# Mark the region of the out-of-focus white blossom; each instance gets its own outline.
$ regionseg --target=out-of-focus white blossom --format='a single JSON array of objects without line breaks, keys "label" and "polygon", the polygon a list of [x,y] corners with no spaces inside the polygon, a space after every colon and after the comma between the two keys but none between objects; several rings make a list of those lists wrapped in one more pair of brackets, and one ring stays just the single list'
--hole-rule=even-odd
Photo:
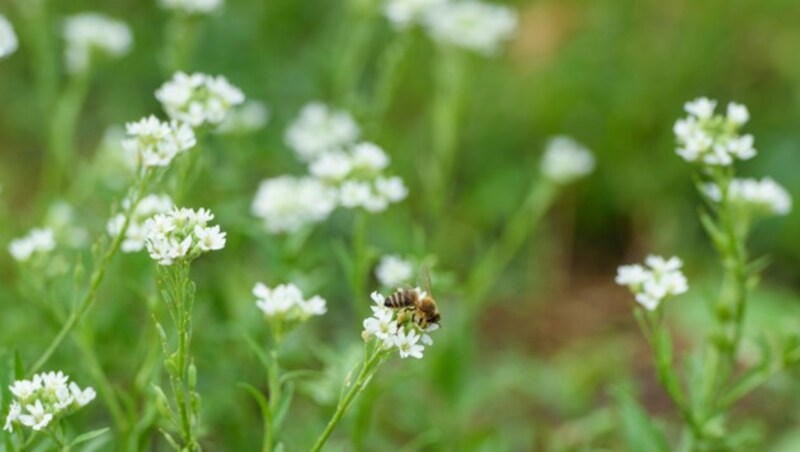
[{"label": "out-of-focus white blossom", "polygon": [[570,137],[564,136],[558,136],[550,139],[542,157],[540,167],[542,174],[551,180],[560,184],[566,184],[574,181],[589,174],[593,171],[595,164],[595,159],[592,153],[585,147]]},{"label": "out-of-focus white blossom", "polygon": [[135,122],[125,124],[128,137],[122,141],[123,150],[133,156],[136,162],[145,167],[167,166],[180,153],[192,148],[196,143],[196,138],[192,128],[185,124],[174,120],[170,122],[162,122],[152,115]]},{"label": "out-of-focus white blossom", "polygon": [[437,41],[461,47],[487,55],[495,54],[502,43],[512,38],[517,28],[518,20],[516,11],[508,7],[471,0],[465,1],[448,1],[434,7],[426,9],[426,22],[429,34]]},{"label": "out-of-focus white blossom", "polygon": [[[375,304],[371,308],[374,314],[363,321],[363,327],[362,338],[367,342],[374,338],[380,341],[381,347],[385,350],[396,349],[402,359],[410,357],[419,359],[423,357],[424,348],[433,344],[431,337],[427,333],[437,330],[439,324],[432,324],[423,330],[418,324],[413,321],[413,316],[406,315],[402,319],[397,316],[399,311],[385,306],[385,297],[377,292],[372,292],[371,297]],[[422,297],[426,294],[417,287],[418,296]]]},{"label": "out-of-focus white blossom", "polygon": [[83,72],[89,68],[92,56],[97,53],[113,57],[121,57],[129,52],[132,44],[132,34],[127,24],[98,13],[82,13],[66,18],[64,24],[64,37],[66,41],[66,60],[67,68],[71,73]]},{"label": "out-of-focus white blossom", "polygon": [[681,270],[683,263],[677,256],[666,259],[660,256],[650,255],[645,260],[646,267],[638,264],[620,266],[615,280],[617,284],[628,287],[638,303],[648,310],[655,310],[664,300],[688,292],[688,282]]},{"label": "out-of-focus white blossom", "polygon": [[159,4],[165,9],[176,10],[191,14],[205,14],[213,12],[222,6],[225,0],[159,0]]},{"label": "out-of-focus white blossom", "polygon": [[431,9],[447,2],[449,0],[385,0],[383,7],[383,14],[396,29],[405,29],[416,24],[420,24]]},{"label": "out-of-focus white blossom", "polygon": [[6,58],[15,52],[18,47],[18,40],[13,28],[13,27],[6,17],[0,14],[0,59]]},{"label": "out-of-focus white blossom", "polygon": [[[169,212],[174,206],[170,197],[166,195],[159,195],[151,194],[141,199],[139,203],[132,214],[124,239],[121,244],[121,250],[128,253],[141,251],[145,246],[145,240],[148,235],[148,231],[146,225],[146,221],[156,215]],[[119,213],[110,219],[107,224],[107,231],[112,237],[116,237],[119,233],[125,222],[125,214]],[[122,209],[127,210],[130,206],[130,199],[125,199],[122,204]]]},{"label": "out-of-focus white blossom", "polygon": [[387,255],[382,257],[375,271],[376,277],[381,284],[386,287],[399,287],[407,283],[411,280],[413,273],[413,265],[408,261],[403,259],[399,256],[395,255]]},{"label": "out-of-focus white blossom", "polygon": [[718,102],[705,98],[699,98],[685,104],[684,109],[689,115],[685,118],[678,120],[673,128],[679,146],[676,153],[687,161],[703,163],[707,165],[722,166],[730,166],[736,159],[745,160],[755,157],[754,140],[752,135],[740,135],[739,130],[749,119],[749,112],[745,106],[733,102],[728,105],[726,116],[714,113]]},{"label": "out-of-focus white blossom", "polygon": [[46,253],[53,250],[56,245],[54,233],[52,229],[48,228],[33,228],[26,236],[12,240],[8,248],[10,253],[15,260],[19,262],[24,262],[29,260],[34,254],[41,253]]},{"label": "out-of-focus white blossom", "polygon": [[95,391],[90,387],[83,389],[73,382],[69,382],[69,376],[60,371],[56,372],[41,373],[34,375],[31,380],[18,380],[8,387],[14,399],[10,405],[8,414],[5,421],[4,430],[11,432],[17,424],[39,431],[47,427],[53,420],[70,413],[90,403],[96,396]]},{"label": "out-of-focus white blossom", "polygon": [[[761,180],[749,178],[732,180],[728,188],[728,196],[730,201],[741,206],[746,209],[755,213],[777,215],[786,215],[791,211],[792,201],[790,194],[779,184],[772,179],[768,177]],[[704,185],[705,191],[709,198],[717,202],[722,201],[722,193],[719,187],[712,183]]]},{"label": "out-of-focus white blossom", "polygon": [[286,144],[297,153],[301,160],[310,162],[318,158],[323,152],[341,148],[355,142],[359,135],[360,129],[350,114],[344,111],[334,109],[320,102],[315,102],[305,105],[299,115],[286,130],[285,139]]},{"label": "out-of-focus white blossom", "polygon": [[171,265],[177,261],[194,259],[203,253],[223,249],[226,243],[226,233],[221,231],[219,226],[208,226],[208,222],[214,218],[210,211],[203,209],[196,210],[185,208],[175,208],[164,214],[158,214],[147,220],[143,226],[146,232],[145,245],[151,257],[161,265]]},{"label": "out-of-focus white blossom", "polygon": [[281,284],[274,288],[270,288],[259,282],[254,287],[252,293],[257,298],[256,305],[267,318],[289,322],[294,321],[304,321],[313,316],[321,316],[327,312],[325,300],[318,296],[305,299],[299,288],[292,284]]},{"label": "out-of-focus white blossom", "polygon": [[172,79],[163,84],[156,92],[156,97],[161,103],[163,108],[172,119],[187,123],[193,127],[198,127],[205,124],[218,125],[224,121],[232,108],[244,102],[245,98],[241,90],[230,84],[224,76],[212,76],[200,73],[187,74],[182,72],[177,72]]},{"label": "out-of-focus white blossom", "polygon": [[253,215],[263,220],[268,232],[272,233],[293,232],[305,225],[319,222],[325,220],[336,207],[336,191],[317,179],[309,177],[297,178],[289,176],[283,176],[262,181],[257,192],[251,208]]},{"label": "out-of-focus white blossom", "polygon": [[252,100],[247,100],[240,106],[230,111],[225,120],[218,126],[217,132],[225,134],[243,134],[253,132],[261,129],[269,123],[270,117],[270,111],[267,105],[263,102]]}]

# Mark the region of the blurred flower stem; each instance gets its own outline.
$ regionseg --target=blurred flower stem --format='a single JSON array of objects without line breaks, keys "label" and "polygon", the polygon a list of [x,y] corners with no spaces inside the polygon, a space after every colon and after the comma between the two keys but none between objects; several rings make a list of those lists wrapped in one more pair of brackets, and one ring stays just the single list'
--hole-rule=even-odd
[{"label": "blurred flower stem", "polygon": [[164,357],[164,364],[169,376],[171,390],[173,397],[174,409],[167,400],[163,390],[156,387],[159,408],[163,417],[172,423],[175,430],[179,433],[182,442],[180,446],[168,433],[164,432],[168,442],[179,450],[195,451],[201,449],[195,434],[196,427],[199,421],[200,399],[196,391],[197,371],[190,354],[192,334],[192,316],[195,299],[195,286],[190,277],[190,262],[180,261],[169,265],[159,265],[158,270],[158,285],[177,336],[177,349],[171,349],[166,332],[162,325],[156,320],[156,324],[161,340]]},{"label": "blurred flower stem", "polygon": [[55,104],[48,137],[48,150],[50,154],[49,158],[45,160],[45,176],[42,183],[50,188],[42,193],[51,193],[61,190],[70,174],[73,174],[76,165],[75,138],[79,117],[89,89],[91,67],[84,70],[70,75],[67,85]]},{"label": "blurred flower stem", "polygon": [[390,354],[382,348],[380,340],[373,339],[365,342],[365,351],[363,361],[357,365],[361,368],[354,382],[350,379],[355,368],[348,373],[341,391],[338,404],[335,411],[324,430],[311,449],[311,452],[320,452],[335,428],[349,407],[357,396],[365,389],[380,366]]},{"label": "blurred flower stem", "polygon": [[378,61],[377,75],[372,98],[371,113],[369,120],[371,124],[369,127],[373,129],[380,127],[391,104],[394,90],[397,85],[400,65],[408,52],[413,36],[410,31],[404,30],[393,34],[390,42],[384,49]]},{"label": "blurred flower stem", "polygon": [[344,34],[341,52],[336,60],[333,84],[334,97],[344,104],[352,107],[357,101],[356,96],[358,80],[363,70],[369,48],[374,25],[373,21],[376,15],[378,4],[377,0],[348,0],[347,7],[345,25],[342,30]]},{"label": "blurred flower stem", "polygon": [[429,173],[426,178],[428,185],[425,190],[430,194],[426,197],[429,202],[429,216],[434,218],[442,214],[441,210],[446,205],[452,191],[452,183],[456,153],[460,130],[460,120],[463,97],[463,89],[466,72],[465,67],[467,55],[459,49],[448,46],[440,46],[438,58],[435,63],[435,87],[431,113],[432,127],[432,148],[431,156],[432,162],[428,165]]},{"label": "blurred flower stem", "polygon": [[90,278],[89,286],[80,299],[74,298],[72,309],[56,336],[45,351],[28,371],[29,376],[34,374],[41,368],[69,334],[85,317],[93,308],[97,300],[96,296],[99,287],[105,276],[108,266],[120,247],[130,223],[132,215],[150,184],[154,175],[153,171],[148,171],[141,174],[138,180],[131,189],[129,195],[130,203],[124,214],[125,219],[119,233],[115,236],[102,254],[98,251],[95,258],[95,267]]},{"label": "blurred flower stem", "polygon": [[166,25],[164,33],[165,37],[164,41],[165,45],[163,53],[163,65],[168,75],[178,71],[188,71],[195,44],[196,32],[198,18],[194,15],[181,12],[175,12],[171,16]]},{"label": "blurred flower stem", "polygon": [[24,21],[24,25],[18,28],[25,42],[29,45],[31,53],[31,71],[33,76],[40,109],[44,117],[48,117],[55,100],[58,87],[58,79],[57,58],[53,39],[52,26],[50,22],[46,4],[48,0],[16,0],[15,3],[20,16]]},{"label": "blurred flower stem", "polygon": [[368,299],[367,294],[367,281],[371,258],[367,245],[367,214],[359,209],[354,216],[353,230],[351,242],[351,268],[350,281],[356,314],[360,318],[368,315],[367,304],[363,301]]}]

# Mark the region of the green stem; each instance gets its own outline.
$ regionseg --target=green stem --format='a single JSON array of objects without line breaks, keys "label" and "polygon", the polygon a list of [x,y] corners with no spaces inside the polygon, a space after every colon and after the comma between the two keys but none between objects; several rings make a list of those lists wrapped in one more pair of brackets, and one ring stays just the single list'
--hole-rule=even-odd
[{"label": "green stem", "polygon": [[377,80],[375,84],[375,90],[373,95],[372,110],[369,121],[373,124],[372,129],[377,129],[383,121],[383,119],[391,103],[393,91],[396,86],[398,79],[398,70],[401,63],[408,51],[412,36],[410,31],[406,30],[402,30],[394,34],[391,42],[384,50],[379,61]]},{"label": "green stem", "polygon": [[73,172],[76,155],[75,150],[75,138],[78,120],[88,91],[90,78],[90,67],[83,71],[72,75],[69,79],[67,86],[57,101],[52,117],[48,140],[48,150],[51,157],[46,161],[45,178],[44,183],[53,190],[62,190],[65,179]]},{"label": "green stem", "polygon": [[344,104],[353,107],[356,97],[358,79],[364,67],[373,27],[373,19],[376,12],[377,2],[373,0],[350,0],[348,4],[348,18],[346,22],[344,44],[340,59],[336,60],[336,70],[334,74],[333,86],[335,98]]},{"label": "green stem", "polygon": [[277,341],[275,347],[270,353],[271,359],[271,364],[268,371],[269,403],[269,407],[270,414],[264,435],[263,449],[265,452],[273,450],[275,444],[277,425],[277,414],[280,402],[281,396],[280,367],[277,349]]},{"label": "green stem", "polygon": [[125,219],[119,233],[113,239],[110,245],[91,275],[89,288],[77,305],[67,318],[62,327],[45,351],[28,371],[29,376],[35,373],[42,367],[70,333],[84,318],[92,309],[97,301],[96,295],[99,287],[104,278],[108,267],[112,259],[116,254],[124,238],[130,223],[132,215],[143,195],[152,177],[152,172],[147,172],[141,178],[133,192],[129,206],[124,213]]},{"label": "green stem", "polygon": [[83,335],[85,336],[76,338],[76,342],[85,362],[86,362],[98,388],[98,392],[106,404],[110,412],[117,431],[123,437],[127,434],[129,427],[128,419],[108,377],[104,371],[98,357],[93,348],[87,335]]},{"label": "green stem", "polygon": [[28,42],[31,50],[31,67],[40,109],[44,117],[48,117],[56,96],[58,83],[58,73],[56,63],[57,59],[53,39],[53,35],[45,0],[16,0],[17,9],[26,23],[18,29],[24,40]]},{"label": "green stem", "polygon": [[177,71],[187,71],[194,45],[196,24],[197,19],[195,16],[183,13],[176,13],[170,18],[165,31],[167,45],[164,51],[164,65],[169,73],[173,73]]},{"label": "green stem", "polygon": [[316,452],[320,451],[347,410],[357,395],[364,389],[371,379],[383,356],[381,350],[377,349],[372,356],[365,357],[364,363],[356,380],[349,388],[340,400],[334,413],[328,424],[311,449],[311,452]]},{"label": "green stem", "polygon": [[357,210],[354,217],[351,258],[353,262],[351,278],[351,286],[353,293],[353,297],[356,307],[356,312],[362,317],[367,314],[367,308],[368,304],[363,301],[367,299],[367,289],[366,284],[369,270],[370,258],[368,253],[366,241],[367,229],[367,214],[361,210]]}]

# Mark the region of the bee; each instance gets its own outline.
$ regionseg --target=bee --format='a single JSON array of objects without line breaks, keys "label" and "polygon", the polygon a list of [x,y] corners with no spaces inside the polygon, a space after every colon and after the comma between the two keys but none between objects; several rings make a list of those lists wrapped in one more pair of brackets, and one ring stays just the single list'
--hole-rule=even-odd
[{"label": "bee", "polygon": [[431,295],[430,286],[430,275],[427,267],[423,267],[420,271],[420,277],[424,291],[418,289],[408,288],[401,288],[385,299],[384,306],[398,310],[398,320],[401,324],[407,315],[411,315],[414,323],[424,330],[433,325],[439,326],[440,318],[440,312],[434,299]]}]

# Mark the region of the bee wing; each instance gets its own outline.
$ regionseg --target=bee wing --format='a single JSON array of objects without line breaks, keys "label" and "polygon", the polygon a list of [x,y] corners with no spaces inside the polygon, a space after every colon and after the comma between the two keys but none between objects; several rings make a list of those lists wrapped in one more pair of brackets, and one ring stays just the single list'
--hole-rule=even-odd
[{"label": "bee wing", "polygon": [[424,264],[420,266],[418,274],[418,278],[417,285],[423,290],[430,296],[432,296],[431,287],[431,277],[429,267]]}]

